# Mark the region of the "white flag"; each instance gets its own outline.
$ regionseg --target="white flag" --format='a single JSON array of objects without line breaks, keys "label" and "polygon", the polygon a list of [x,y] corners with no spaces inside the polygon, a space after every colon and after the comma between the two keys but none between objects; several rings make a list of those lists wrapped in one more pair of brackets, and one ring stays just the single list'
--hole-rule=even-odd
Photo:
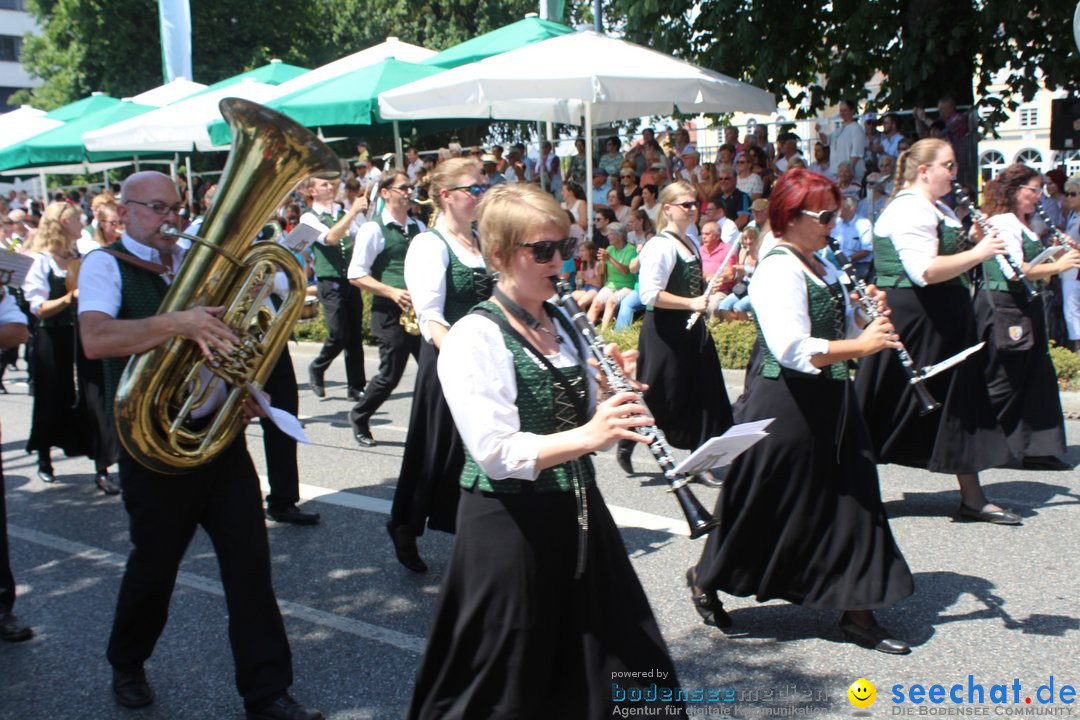
[{"label": "white flag", "polygon": [[191,53],[191,20],[189,0],[159,0],[160,25],[164,82],[168,83],[178,78],[193,80]]}]

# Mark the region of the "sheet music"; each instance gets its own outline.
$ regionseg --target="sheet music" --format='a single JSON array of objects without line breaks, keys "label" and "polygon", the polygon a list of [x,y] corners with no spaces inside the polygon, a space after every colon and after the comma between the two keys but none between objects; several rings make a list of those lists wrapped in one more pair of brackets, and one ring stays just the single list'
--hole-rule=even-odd
[{"label": "sheet music", "polygon": [[1034,266],[1044,262],[1049,262],[1054,260],[1061,254],[1067,251],[1067,247],[1058,245],[1060,246],[1050,246],[1045,249],[1029,262],[1029,265]]},{"label": "sheet music", "polygon": [[980,350],[985,346],[985,340],[962,351],[951,357],[936,364],[924,368],[919,374],[924,379],[932,377],[957,365]]},{"label": "sheet music", "polygon": [[23,284],[30,268],[32,267],[34,260],[32,256],[16,252],[10,252],[0,251],[0,287],[7,286],[17,287]]},{"label": "sheet music", "polygon": [[711,438],[703,444],[675,467],[674,472],[681,476],[697,474],[711,469],[728,465],[740,454],[769,435],[764,430],[774,419],[769,419],[732,426],[721,436]]},{"label": "sheet music", "polygon": [[312,215],[305,213],[295,228],[284,237],[280,242],[293,252],[302,252],[329,232],[330,228],[325,225]]},{"label": "sheet music", "polygon": [[265,394],[253,384],[249,382],[248,389],[250,394],[255,398],[258,405],[267,415],[272,422],[283,432],[299,442],[310,444],[310,440],[303,429],[302,425],[297,417],[286,411],[270,405]]}]

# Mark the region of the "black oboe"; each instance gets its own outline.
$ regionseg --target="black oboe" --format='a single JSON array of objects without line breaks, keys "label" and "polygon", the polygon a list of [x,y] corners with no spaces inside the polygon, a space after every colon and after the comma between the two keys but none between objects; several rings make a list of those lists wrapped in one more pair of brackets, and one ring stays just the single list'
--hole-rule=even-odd
[{"label": "black oboe", "polygon": [[[651,440],[648,446],[659,465],[678,501],[690,527],[690,538],[701,537],[719,524],[686,485],[690,478],[678,476],[675,472],[676,463],[663,431],[655,425],[635,427],[635,431]],[[552,278],[559,302],[568,312],[576,328],[584,338],[590,352],[599,365],[612,392],[634,392],[639,395],[638,404],[644,404],[643,400],[624,375],[615,361],[604,352],[604,344],[596,329],[572,297],[572,291],[568,283]]]},{"label": "black oboe", "polygon": [[[827,240],[832,253],[841,265],[841,270],[846,274],[853,285],[858,296],[860,305],[865,313],[872,321],[882,315],[875,300],[871,297],[868,287],[865,282],[857,276],[853,263],[841,250],[838,241],[830,236]],[[897,355],[908,379],[909,385],[916,394],[921,407],[920,414],[926,415],[938,409],[941,405],[929,392],[923,384],[924,377],[916,370],[914,361],[902,343],[896,350]]]},{"label": "black oboe", "polygon": [[[952,186],[957,202],[963,205],[970,213],[974,222],[978,224],[984,235],[994,232],[983,213],[978,209],[967,195],[958,181],[952,180]],[[1021,267],[1014,260],[1007,252],[995,256],[1007,265],[1015,276],[1008,280],[1014,280],[1020,284],[1028,296],[1033,298],[1038,295],[1038,290],[1023,274]]]}]

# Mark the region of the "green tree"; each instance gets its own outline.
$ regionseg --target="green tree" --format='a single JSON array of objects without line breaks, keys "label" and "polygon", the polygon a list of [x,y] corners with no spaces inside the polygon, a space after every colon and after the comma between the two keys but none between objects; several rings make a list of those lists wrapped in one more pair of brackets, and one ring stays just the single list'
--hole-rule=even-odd
[{"label": "green tree", "polygon": [[[627,37],[763,87],[807,117],[839,99],[866,97],[865,84],[880,72],[885,78],[875,105],[896,109],[933,105],[941,94],[953,95],[962,105],[977,99],[990,111],[989,126],[1004,119],[1004,111],[1031,97],[1041,84],[1073,91],[1080,89],[1080,61],[1072,35],[1073,3],[1062,0],[841,0],[817,3],[785,0],[610,0],[614,11],[624,17]],[[995,80],[1004,82],[1005,91],[992,94],[987,89]]]}]

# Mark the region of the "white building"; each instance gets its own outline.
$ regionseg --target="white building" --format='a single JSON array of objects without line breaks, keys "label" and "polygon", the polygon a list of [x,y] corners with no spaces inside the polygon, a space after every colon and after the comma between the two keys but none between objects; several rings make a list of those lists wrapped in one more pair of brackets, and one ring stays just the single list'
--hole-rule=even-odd
[{"label": "white building", "polygon": [[26,0],[0,0],[0,114],[16,108],[8,99],[10,95],[18,90],[39,85],[40,79],[32,78],[19,61],[24,34],[38,32],[35,22],[26,10]]}]

